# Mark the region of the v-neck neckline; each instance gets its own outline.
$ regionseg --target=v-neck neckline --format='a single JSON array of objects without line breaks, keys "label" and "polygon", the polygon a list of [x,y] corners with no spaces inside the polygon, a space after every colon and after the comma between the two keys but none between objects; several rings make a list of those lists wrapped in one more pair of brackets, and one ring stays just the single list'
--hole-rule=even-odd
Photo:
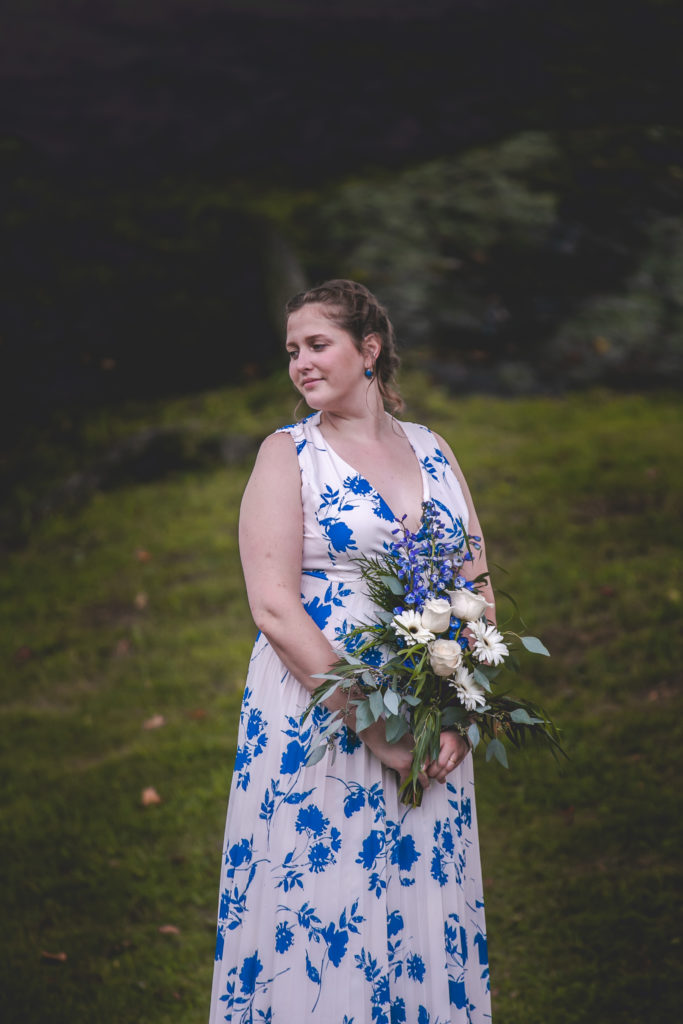
[{"label": "v-neck neckline", "polygon": [[[404,519],[397,517],[396,513],[377,488],[366,476],[354,467],[337,452],[322,432],[319,425],[321,414],[319,411],[316,420],[311,424],[317,431],[330,454],[354,475],[366,482],[374,493],[378,496],[393,516],[395,523],[403,524],[409,529]],[[422,482],[422,504],[430,500],[429,483],[428,477],[420,460],[419,456],[411,439],[402,422],[392,417],[392,421],[397,425],[410,446],[418,465]],[[419,516],[413,532],[419,531],[423,517],[423,511],[421,506]]]}]

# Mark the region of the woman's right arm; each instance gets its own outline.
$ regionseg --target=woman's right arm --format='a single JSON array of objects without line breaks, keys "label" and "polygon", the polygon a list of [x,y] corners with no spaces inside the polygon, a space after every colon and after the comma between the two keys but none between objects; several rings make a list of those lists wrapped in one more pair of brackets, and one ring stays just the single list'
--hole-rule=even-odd
[{"label": "woman's right arm", "polygon": [[337,658],[332,646],[304,609],[301,600],[301,579],[303,528],[300,469],[294,445],[288,433],[277,433],[266,438],[261,447],[241,504],[239,531],[240,552],[250,608],[255,624],[265,635],[285,665],[306,690],[312,692],[321,681],[311,678],[314,673],[325,672]]},{"label": "woman's right arm", "polygon": [[[267,436],[261,447],[241,504],[239,531],[240,552],[250,608],[256,626],[263,632],[285,666],[310,694],[321,682],[313,676],[327,671],[338,658],[338,654],[304,608],[301,599],[301,578],[303,535],[303,518],[300,469],[294,443],[286,432]],[[363,740],[384,763],[396,769],[403,779],[410,769],[411,753],[410,742],[387,744],[384,732],[384,723],[380,720],[359,734]],[[346,710],[347,697],[337,689],[324,703],[332,710]],[[353,711],[345,719],[352,729],[355,725],[355,715]]]}]

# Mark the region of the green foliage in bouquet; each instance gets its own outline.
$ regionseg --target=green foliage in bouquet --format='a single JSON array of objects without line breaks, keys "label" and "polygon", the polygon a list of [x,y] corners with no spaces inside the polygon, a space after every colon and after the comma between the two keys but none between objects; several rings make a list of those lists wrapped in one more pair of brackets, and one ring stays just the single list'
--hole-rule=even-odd
[{"label": "green foliage in bouquet", "polygon": [[422,765],[438,758],[442,730],[457,730],[473,749],[486,739],[486,758],[508,765],[505,739],[516,748],[531,740],[547,745],[554,755],[562,752],[556,727],[536,703],[494,690],[493,685],[505,669],[520,670],[510,645],[517,644],[529,652],[549,656],[549,652],[537,637],[499,630],[485,618],[488,604],[482,592],[488,578],[486,571],[469,580],[462,569],[471,566],[480,549],[480,538],[466,534],[461,520],[452,518],[445,507],[431,501],[423,503],[423,515],[417,534],[402,527],[396,531],[397,539],[383,556],[358,558],[357,565],[367,591],[376,608],[376,622],[358,625],[343,636],[344,653],[328,672],[319,675],[324,682],[315,690],[304,715],[340,687],[347,695],[346,711],[336,715],[327,724],[308,761],[315,764],[334,741],[344,715],[355,709],[356,729],[360,732],[383,717],[388,742],[396,742],[409,731],[414,739],[411,773],[400,788],[402,802],[418,806],[423,795],[418,777]]}]

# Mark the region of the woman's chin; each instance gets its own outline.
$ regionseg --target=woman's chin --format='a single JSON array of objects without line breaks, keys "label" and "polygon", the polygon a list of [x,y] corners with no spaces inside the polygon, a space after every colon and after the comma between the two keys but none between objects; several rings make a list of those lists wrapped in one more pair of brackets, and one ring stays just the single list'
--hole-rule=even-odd
[{"label": "woman's chin", "polygon": [[320,407],[320,403],[313,394],[309,394],[302,390],[301,394],[303,399],[310,409],[319,410],[321,406]]},{"label": "woman's chin", "polygon": [[324,403],[323,397],[318,393],[319,389],[316,386],[308,388],[304,387],[299,388],[299,392],[306,403],[310,408],[317,410],[321,408]]}]

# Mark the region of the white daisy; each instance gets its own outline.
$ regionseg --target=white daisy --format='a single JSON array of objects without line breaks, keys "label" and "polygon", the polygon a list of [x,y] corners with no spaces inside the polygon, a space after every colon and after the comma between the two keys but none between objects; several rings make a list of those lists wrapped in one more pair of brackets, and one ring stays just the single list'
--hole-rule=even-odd
[{"label": "white daisy", "polygon": [[419,643],[426,643],[435,639],[434,634],[429,630],[423,627],[422,620],[420,613],[413,610],[408,610],[395,617],[393,627],[398,636],[402,636],[410,646]]},{"label": "white daisy", "polygon": [[473,653],[478,660],[486,664],[493,665],[501,664],[509,653],[507,645],[503,641],[503,636],[495,627],[484,620],[475,622],[468,622],[468,628],[474,640]]},{"label": "white daisy", "polygon": [[476,709],[477,705],[484,706],[486,702],[486,698],[485,691],[475,682],[473,674],[468,671],[464,666],[460,666],[457,670],[450,685],[455,689],[459,699],[466,709],[471,711]]}]

